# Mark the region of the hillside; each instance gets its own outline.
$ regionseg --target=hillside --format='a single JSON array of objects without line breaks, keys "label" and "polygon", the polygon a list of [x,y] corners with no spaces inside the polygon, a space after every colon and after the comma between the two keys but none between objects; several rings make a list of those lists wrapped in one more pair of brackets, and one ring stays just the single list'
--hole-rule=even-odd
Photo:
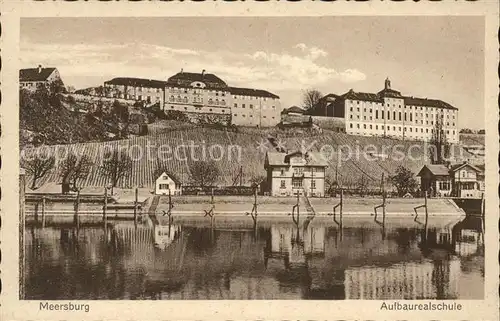
[{"label": "hillside", "polygon": [[24,146],[28,144],[62,144],[72,142],[103,141],[109,139],[108,128],[97,119],[89,115],[78,113],[74,113],[64,107],[59,96],[47,94],[43,92],[31,93],[24,90],[20,92],[20,122],[19,126],[20,134],[20,145]]},{"label": "hillside", "polygon": [[[260,142],[265,144],[270,150],[274,150],[268,139],[271,135],[288,150],[297,150],[303,145],[311,150],[326,152],[328,161],[327,175],[334,178],[347,187],[356,187],[362,178],[370,188],[378,188],[383,173],[386,180],[400,164],[408,167],[415,173],[429,160],[423,142],[403,142],[398,140],[369,137],[352,136],[341,133],[325,131],[315,133],[303,131],[280,131],[276,129],[261,131],[254,129],[242,129],[237,132],[220,130],[195,126],[185,126],[168,123],[170,128],[163,130],[153,130],[157,134],[107,142],[80,143],[67,146],[80,153],[88,154],[95,163],[89,176],[80,183],[84,186],[103,186],[107,180],[98,169],[105,151],[119,148],[128,152],[134,160],[132,171],[119,183],[120,187],[130,188],[135,186],[153,188],[155,178],[153,174],[157,168],[167,169],[176,175],[185,184],[190,184],[190,167],[195,159],[203,159],[203,155],[209,156],[212,151],[221,174],[219,184],[230,185],[235,182],[241,166],[243,173],[243,183],[249,185],[252,178],[265,175],[264,166],[265,151],[257,148]],[[59,171],[55,169],[42,180],[46,182],[60,182]],[[331,153],[332,149],[338,149],[342,146],[342,150],[352,149],[348,160],[347,153]],[[64,148],[66,146],[50,146],[52,150]],[[456,152],[467,153],[455,145]],[[163,151],[163,159],[158,156],[158,150]],[[400,159],[402,154],[411,156]]]}]

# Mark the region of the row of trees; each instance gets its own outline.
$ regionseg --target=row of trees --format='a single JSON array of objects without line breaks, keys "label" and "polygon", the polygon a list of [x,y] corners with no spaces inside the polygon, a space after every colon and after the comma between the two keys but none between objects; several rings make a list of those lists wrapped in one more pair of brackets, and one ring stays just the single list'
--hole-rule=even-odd
[{"label": "row of trees", "polygon": [[[75,154],[69,154],[64,160],[59,169],[63,184],[68,186],[71,190],[75,191],[79,188],[78,184],[88,176],[94,164],[88,156],[84,155],[80,157]],[[108,180],[113,190],[132,168],[132,161],[128,155],[114,151],[107,154],[100,168],[101,172]],[[195,161],[190,166],[190,177],[193,184],[202,187],[213,186],[220,178],[221,172],[214,162],[210,161]],[[51,157],[37,157],[23,163],[23,167],[32,178],[30,189],[37,189],[37,183],[55,167],[55,159],[52,155]],[[397,191],[398,195],[402,196],[408,193],[412,194],[416,191],[418,184],[410,170],[400,165],[396,171],[395,175],[389,177],[389,181],[393,184]],[[339,186],[338,182],[328,175],[325,179],[327,189],[325,194],[332,194]],[[355,188],[362,196],[366,193],[368,185],[367,179],[363,176],[359,181]],[[265,176],[256,176],[251,179],[252,185],[258,185],[265,180]],[[157,168],[154,173],[154,177],[158,177],[164,172],[169,170],[163,168]]]},{"label": "row of trees", "polygon": [[[413,195],[418,189],[418,183],[414,176],[413,172],[409,169],[403,166],[398,166],[394,175],[388,177],[387,181],[394,186],[399,196],[403,196],[409,193]],[[368,179],[363,175],[360,179],[346,184],[342,184],[343,189],[354,192],[362,196],[362,197],[369,193],[368,188]],[[325,194],[328,195],[334,194],[342,185],[331,175],[327,175],[325,178],[325,188],[326,186]],[[380,191],[382,188],[382,184],[387,183],[381,181]]]},{"label": "row of trees", "polygon": [[[59,172],[63,185],[68,186],[70,190],[76,191],[79,187],[78,184],[87,178],[95,164],[87,155],[79,156],[71,152],[62,162],[59,168]],[[106,154],[100,168],[101,174],[105,176],[113,189],[117,186],[120,181],[132,170],[133,162],[129,156],[118,151],[114,151]],[[190,176],[192,183],[201,187],[212,186],[220,179],[220,171],[216,164],[212,161],[195,161],[190,166]],[[30,188],[34,190],[38,188],[38,183],[49,173],[56,167],[56,160],[54,156],[48,157],[35,157],[31,159],[23,161],[21,166],[25,169],[27,174],[32,178]],[[159,177],[163,172],[168,171],[166,168],[157,168],[154,173],[155,177]]]}]

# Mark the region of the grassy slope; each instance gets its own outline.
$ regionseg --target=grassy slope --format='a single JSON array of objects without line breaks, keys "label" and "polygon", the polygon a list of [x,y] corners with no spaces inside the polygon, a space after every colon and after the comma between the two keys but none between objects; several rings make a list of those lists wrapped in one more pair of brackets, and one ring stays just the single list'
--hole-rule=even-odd
[{"label": "grassy slope", "polygon": [[[327,174],[334,176],[337,171],[338,179],[345,185],[355,186],[362,176],[371,188],[379,188],[382,174],[386,177],[391,176],[399,165],[403,165],[416,172],[428,161],[424,154],[424,144],[420,142],[404,142],[397,140],[369,137],[361,137],[325,131],[317,134],[296,132],[292,133],[269,129],[264,131],[242,129],[238,133],[200,127],[169,123],[169,130],[155,130],[155,135],[136,137],[130,139],[110,142],[79,143],[68,146],[50,146],[54,149],[68,147],[91,156],[95,164],[89,176],[82,182],[83,186],[103,186],[107,180],[99,170],[99,165],[105,150],[113,148],[130,148],[137,146],[130,153],[136,160],[133,164],[133,169],[120,183],[120,187],[129,188],[136,186],[147,188],[153,188],[155,178],[153,174],[158,167],[166,168],[176,174],[185,184],[189,184],[190,167],[193,161],[191,156],[188,152],[189,159],[184,159],[183,151],[189,151],[191,144],[198,145],[193,156],[198,159],[203,159],[203,145],[205,149],[205,154],[209,155],[210,146],[221,146],[214,149],[216,157],[220,148],[224,149],[224,157],[216,163],[222,175],[219,184],[231,185],[235,179],[241,166],[243,167],[243,184],[249,184],[250,178],[265,174],[263,167],[265,153],[256,148],[258,143],[269,135],[279,136],[288,150],[299,149],[303,141],[306,146],[312,145],[312,150],[319,150],[324,144],[336,148],[341,145],[350,146],[353,151],[360,150],[360,158],[355,154],[347,161],[338,162],[338,155],[334,153],[328,161]],[[383,147],[389,158],[370,161],[364,157],[363,148],[368,145],[372,145],[381,153]],[[162,146],[173,151],[181,145],[188,146],[184,149],[178,149],[181,159],[158,159],[156,149]],[[398,161],[391,158],[397,151],[407,151],[412,145],[416,146],[412,151],[413,160],[406,159]],[[44,182],[57,182],[61,180],[57,168],[44,178]],[[232,149],[227,153],[229,145],[240,146]],[[144,156],[140,159],[139,150],[143,151]],[[148,146],[153,146],[147,156]]]},{"label": "grassy slope", "polygon": [[[43,142],[45,144],[64,144],[71,141],[76,142],[81,142],[97,140],[107,140],[107,134],[105,126],[91,118],[83,115],[75,115],[65,107],[63,105],[58,97],[44,97],[38,94],[31,94],[23,90],[20,94],[20,145],[23,146],[29,143]],[[34,138],[34,142],[25,134],[30,132]]]}]

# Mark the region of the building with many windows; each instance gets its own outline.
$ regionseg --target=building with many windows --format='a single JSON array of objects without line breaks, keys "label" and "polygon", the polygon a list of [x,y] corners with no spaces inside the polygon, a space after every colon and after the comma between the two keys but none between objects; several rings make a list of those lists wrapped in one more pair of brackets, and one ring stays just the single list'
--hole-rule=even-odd
[{"label": "building with many windows", "polygon": [[149,105],[158,103],[162,107],[164,100],[164,89],[166,85],[165,81],[154,80],[138,78],[118,77],[104,83],[104,96],[112,98],[117,98],[144,102]]},{"label": "building with many windows", "polygon": [[189,116],[211,122],[221,122],[241,126],[269,127],[277,125],[280,121],[281,106],[279,96],[264,90],[247,88],[232,87],[216,75],[203,71],[199,73],[186,72],[182,71],[172,76],[166,81],[151,80],[134,78],[118,78],[105,82],[106,96],[111,97],[146,101],[152,103],[159,102],[165,112],[172,111],[179,111],[185,113]]},{"label": "building with many windows", "polygon": [[30,91],[34,91],[42,86],[48,88],[51,84],[59,82],[59,85],[64,86],[57,68],[44,68],[40,65],[36,68],[21,69],[19,72],[19,81],[20,89],[25,89]]},{"label": "building with many windows", "polygon": [[303,194],[320,197],[324,196],[325,190],[325,171],[327,163],[320,153],[304,153],[298,151],[290,153],[272,152],[267,152],[265,160],[265,168],[267,172],[267,184],[271,196],[290,196],[298,194]]},{"label": "building with many windows", "polygon": [[403,96],[399,91],[392,89],[390,80],[386,78],[384,89],[376,93],[370,93],[356,92],[351,89],[346,93],[342,95],[331,94],[324,96],[312,110],[312,115],[319,116],[335,117],[343,120],[346,133],[357,135],[392,137],[401,139],[430,141],[438,122],[448,141],[452,143],[458,143],[458,109],[442,100]]}]

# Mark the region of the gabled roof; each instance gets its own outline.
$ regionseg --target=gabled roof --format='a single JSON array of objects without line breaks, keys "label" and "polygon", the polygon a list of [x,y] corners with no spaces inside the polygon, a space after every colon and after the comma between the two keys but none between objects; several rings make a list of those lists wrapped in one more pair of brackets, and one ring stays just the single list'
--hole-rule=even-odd
[{"label": "gabled roof", "polygon": [[384,97],[399,98],[403,98],[400,92],[389,88],[386,88],[382,90],[378,93],[379,96]]},{"label": "gabled roof", "polygon": [[471,168],[477,172],[482,172],[483,170],[471,164],[467,163],[464,163],[460,164],[456,164],[452,166],[451,165],[450,171],[454,172],[462,168],[467,166]]},{"label": "gabled roof", "polygon": [[261,97],[266,97],[279,99],[279,96],[267,91],[258,89],[245,88],[233,87],[229,87],[229,90],[231,94],[236,95],[248,96]]},{"label": "gabled roof", "polygon": [[291,106],[290,108],[283,110],[282,114],[283,113],[286,114],[291,113],[295,113],[302,114],[306,111],[305,110],[299,107],[295,106]]},{"label": "gabled roof", "polygon": [[226,83],[216,75],[209,73],[198,73],[184,72],[180,72],[168,78],[168,83],[170,84],[183,86],[184,85],[188,85],[193,82],[197,81],[205,83],[208,88],[226,88],[228,87]]},{"label": "gabled roof", "polygon": [[266,157],[265,166],[290,166],[289,160],[291,156],[297,155],[301,155],[305,157],[307,166],[313,166],[326,167],[329,165],[321,154],[322,153],[315,152],[311,152],[303,153],[299,151],[295,151],[290,153],[272,152],[267,152]]},{"label": "gabled roof", "polygon": [[423,98],[411,97],[404,97],[404,99],[405,105],[422,106],[430,107],[434,107],[446,109],[458,110],[459,109],[445,102],[440,100]]},{"label": "gabled roof", "polygon": [[181,183],[181,182],[175,175],[168,171],[163,171],[162,173],[157,179],[163,176],[164,175],[166,175],[175,182],[175,183],[180,185]]},{"label": "gabled roof", "polygon": [[356,92],[351,89],[346,93],[340,96],[341,97],[345,99],[355,100],[370,101],[383,103],[383,99],[378,95],[373,93],[370,93]]},{"label": "gabled roof", "polygon": [[19,81],[46,81],[49,76],[57,69],[55,68],[30,68],[26,69],[21,69],[19,72]]},{"label": "gabled roof", "polygon": [[104,84],[129,86],[134,87],[157,88],[163,88],[166,86],[166,82],[164,81],[149,79],[138,78],[126,77],[117,77],[105,82]]},{"label": "gabled roof", "polygon": [[418,176],[422,176],[422,172],[426,169],[430,172],[435,176],[447,176],[449,175],[449,171],[447,167],[445,165],[439,164],[427,164],[429,165],[424,165],[417,175]]}]

